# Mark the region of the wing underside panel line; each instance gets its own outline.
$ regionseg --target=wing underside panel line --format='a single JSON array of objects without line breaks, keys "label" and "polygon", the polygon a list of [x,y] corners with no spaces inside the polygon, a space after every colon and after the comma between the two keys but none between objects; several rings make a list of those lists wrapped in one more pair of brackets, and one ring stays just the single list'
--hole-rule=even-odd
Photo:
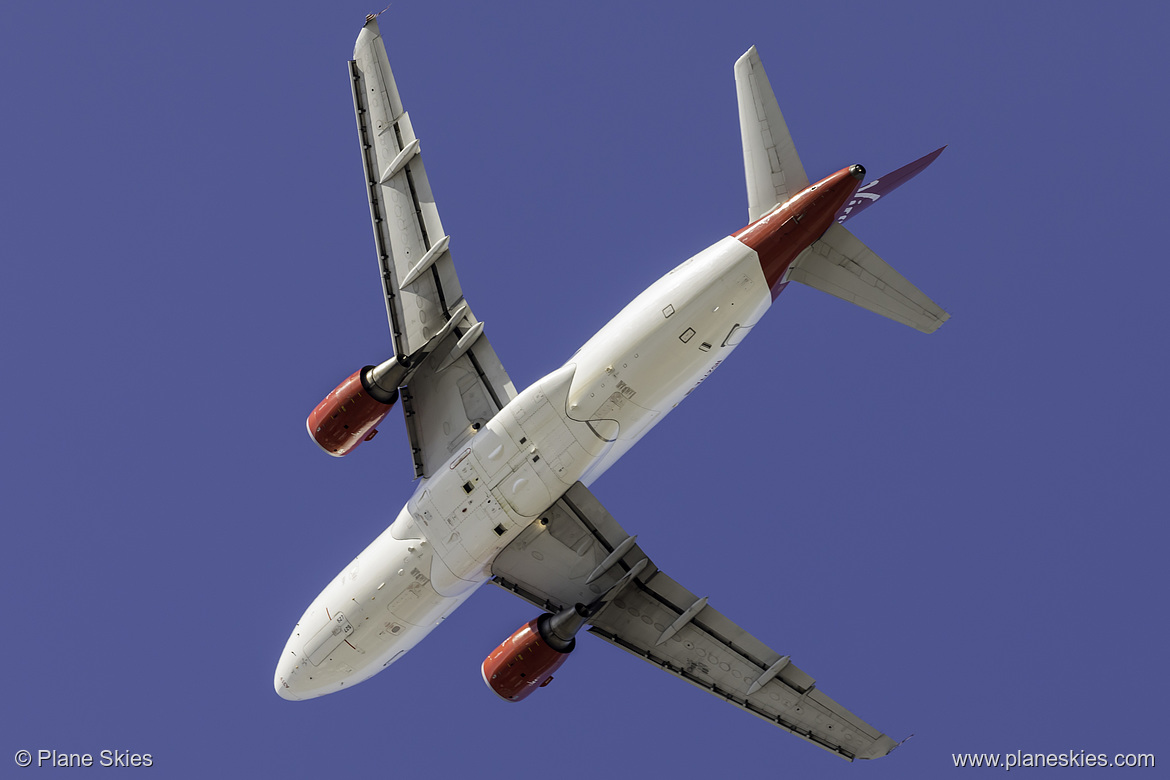
[{"label": "wing underside panel line", "polygon": [[[427,229],[426,222],[410,165],[408,162],[404,167],[408,188],[416,218],[419,227],[424,250],[429,251],[432,247]],[[440,275],[437,268],[432,264],[430,270],[438,296],[441,311],[446,319],[450,319],[451,315],[446,299]],[[395,136],[399,149],[404,148],[403,138],[399,121],[395,121],[393,125]]]},{"label": "wing underside panel line", "polygon": [[467,351],[466,355],[477,375],[481,380],[485,389],[488,393],[494,404],[497,412],[503,409],[508,402],[498,397],[495,386],[488,378],[480,362],[474,353],[474,349]]},{"label": "wing underside panel line", "polygon": [[364,118],[369,114],[360,85],[361,79],[356,60],[349,62],[351,90],[362,153],[362,161],[371,213],[376,251],[378,258],[386,308],[390,324],[395,354],[400,357],[405,355],[405,347],[402,341],[402,326],[398,319],[394,300],[397,289],[394,272],[390,266],[392,261],[381,230],[383,208],[380,198],[380,188],[373,173],[373,162],[371,158],[373,147]]}]

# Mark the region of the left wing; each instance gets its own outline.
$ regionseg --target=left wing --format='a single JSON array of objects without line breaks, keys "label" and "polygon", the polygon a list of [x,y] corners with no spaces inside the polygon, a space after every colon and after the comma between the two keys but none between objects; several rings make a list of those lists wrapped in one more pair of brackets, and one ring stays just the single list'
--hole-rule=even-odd
[{"label": "left wing", "polygon": [[582,483],[577,482],[544,516],[548,524],[534,524],[521,533],[496,559],[492,566],[493,582],[541,608],[555,612],[578,603],[588,604],[599,598],[642,560],[647,562],[630,584],[589,621],[591,633],[753,714],[849,760],[884,756],[897,744],[814,687],[815,681],[792,663],[788,657],[769,648],[659,570]]},{"label": "left wing", "polygon": [[414,370],[400,394],[413,454],[415,477],[426,477],[516,394],[513,384],[464,298],[449,249],[450,237],[444,231],[422,161],[421,146],[400,98],[376,19],[371,16],[358,36],[350,69],[355,111],[381,279],[394,346],[399,363]]}]

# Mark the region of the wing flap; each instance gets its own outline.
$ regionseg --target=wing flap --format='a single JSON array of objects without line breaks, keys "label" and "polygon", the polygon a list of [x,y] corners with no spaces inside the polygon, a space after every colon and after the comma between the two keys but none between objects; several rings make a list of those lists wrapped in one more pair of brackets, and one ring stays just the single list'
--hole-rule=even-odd
[{"label": "wing flap", "polygon": [[[510,590],[536,606],[553,611],[578,603],[590,603],[609,590],[634,564],[647,557],[640,547],[632,545],[613,567],[590,580],[598,567],[629,535],[581,483],[577,483],[541,517],[548,524],[536,523],[521,532],[514,541],[497,556],[492,567],[495,584]],[[652,575],[656,570],[652,563],[641,573],[643,577]]]},{"label": "wing flap", "polygon": [[[399,391],[411,446],[415,478],[430,476],[517,394],[490,342],[482,334],[482,323],[477,320],[465,304],[457,313],[461,323],[435,345],[411,376],[407,385]],[[477,332],[481,333],[469,347],[460,352],[459,342]]]},{"label": "wing flap", "polygon": [[892,750],[896,743],[816,689],[814,679],[770,648],[653,565],[635,543],[607,572],[590,582],[590,575],[630,536],[581,483],[576,483],[539,521],[524,531],[493,562],[493,582],[549,612],[596,600],[643,559],[648,562],[632,583],[591,619],[590,632],[684,680],[846,759],[879,757]]}]

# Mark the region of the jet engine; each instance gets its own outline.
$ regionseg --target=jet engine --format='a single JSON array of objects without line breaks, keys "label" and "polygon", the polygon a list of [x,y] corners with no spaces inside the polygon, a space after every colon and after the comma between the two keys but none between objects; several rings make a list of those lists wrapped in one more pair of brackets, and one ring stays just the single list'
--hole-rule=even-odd
[{"label": "jet engine", "polygon": [[481,669],[484,681],[498,695],[507,701],[516,702],[523,700],[538,688],[546,686],[553,679],[552,675],[567,659],[575,644],[575,635],[595,611],[581,604],[554,614],[545,614],[527,623],[501,644],[484,660]]},{"label": "jet engine", "polygon": [[351,375],[326,396],[307,418],[306,427],[314,442],[332,456],[341,457],[349,453],[364,441],[372,439],[377,433],[376,426],[380,424],[398,399],[398,386],[407,374],[407,368],[401,365],[395,357],[377,366],[367,366]]}]

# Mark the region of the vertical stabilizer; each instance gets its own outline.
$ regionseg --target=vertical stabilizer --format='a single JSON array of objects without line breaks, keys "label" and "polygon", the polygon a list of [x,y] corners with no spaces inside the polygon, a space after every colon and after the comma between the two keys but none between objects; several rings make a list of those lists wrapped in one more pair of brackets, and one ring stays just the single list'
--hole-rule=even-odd
[{"label": "vertical stabilizer", "polygon": [[889,194],[922,171],[938,157],[946,147],[944,146],[893,172],[859,187],[851,199],[840,209],[835,218],[838,223],[842,224],[848,219],[856,215],[881,198]]},{"label": "vertical stabilizer", "polygon": [[774,206],[785,202],[809,185],[808,179],[754,45],[734,65],[749,207],[749,222],[754,222]]}]

